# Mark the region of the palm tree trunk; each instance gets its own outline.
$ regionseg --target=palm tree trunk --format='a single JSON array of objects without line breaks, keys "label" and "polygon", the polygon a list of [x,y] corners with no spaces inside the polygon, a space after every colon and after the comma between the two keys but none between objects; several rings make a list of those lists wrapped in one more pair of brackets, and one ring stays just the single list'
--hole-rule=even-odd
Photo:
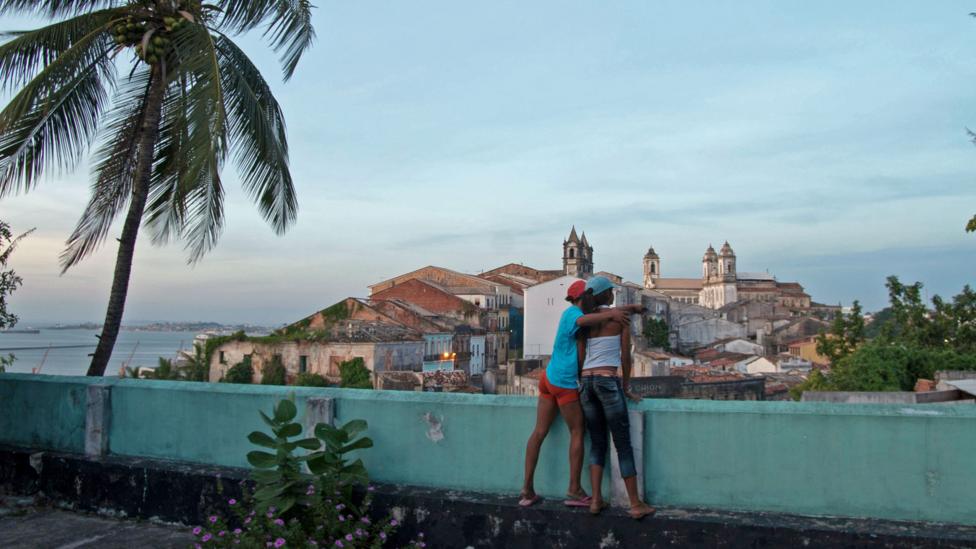
[{"label": "palm tree trunk", "polygon": [[109,362],[121,325],[128,288],[135,246],[147,199],[155,144],[157,138],[165,87],[165,83],[160,65],[154,65],[145,108],[142,114],[141,126],[137,137],[139,144],[129,208],[125,219],[119,244],[113,281],[105,319],[99,341],[87,374],[89,376],[103,376]]}]

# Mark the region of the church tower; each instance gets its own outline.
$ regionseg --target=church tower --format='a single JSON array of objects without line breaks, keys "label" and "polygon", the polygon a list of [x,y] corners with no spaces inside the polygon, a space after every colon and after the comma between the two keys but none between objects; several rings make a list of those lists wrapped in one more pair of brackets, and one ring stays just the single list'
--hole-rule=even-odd
[{"label": "church tower", "polygon": [[644,288],[653,289],[661,275],[660,268],[660,259],[653,248],[651,246],[643,259]]},{"label": "church tower", "polygon": [[706,284],[715,280],[718,274],[718,257],[713,247],[709,245],[702,259],[702,276],[703,284]]},{"label": "church tower", "polygon": [[723,281],[735,283],[736,279],[736,257],[734,252],[728,242],[726,241],[720,251],[719,264],[719,272],[722,276]]},{"label": "church tower", "polygon": [[568,238],[563,243],[563,270],[565,274],[582,278],[593,274],[593,249],[587,241],[585,231],[581,237],[578,236],[574,225]]}]

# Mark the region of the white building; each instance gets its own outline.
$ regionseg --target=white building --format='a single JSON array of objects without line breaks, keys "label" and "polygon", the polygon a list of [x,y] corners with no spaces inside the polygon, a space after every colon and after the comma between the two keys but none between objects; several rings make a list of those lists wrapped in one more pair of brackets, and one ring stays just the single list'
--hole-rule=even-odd
[{"label": "white building", "polygon": [[527,358],[550,356],[557,328],[561,315],[570,305],[565,299],[570,285],[580,279],[574,276],[564,276],[529,287],[524,290],[524,323],[523,356]]}]

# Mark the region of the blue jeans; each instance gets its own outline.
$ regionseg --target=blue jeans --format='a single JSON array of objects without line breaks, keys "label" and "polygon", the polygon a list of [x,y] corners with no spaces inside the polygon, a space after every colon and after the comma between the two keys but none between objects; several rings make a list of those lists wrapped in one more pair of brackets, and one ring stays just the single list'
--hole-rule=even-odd
[{"label": "blue jeans", "polygon": [[612,435],[618,458],[622,479],[637,475],[631,441],[626,400],[619,377],[604,376],[583,376],[580,400],[584,414],[588,433],[591,442],[590,457],[590,464],[604,467],[608,446],[608,430]]}]

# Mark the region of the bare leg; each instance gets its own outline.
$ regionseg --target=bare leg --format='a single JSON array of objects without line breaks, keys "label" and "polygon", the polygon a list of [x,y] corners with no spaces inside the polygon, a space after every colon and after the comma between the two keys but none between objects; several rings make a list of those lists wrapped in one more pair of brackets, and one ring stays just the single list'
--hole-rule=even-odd
[{"label": "bare leg", "polygon": [[542,445],[558,412],[558,408],[554,399],[541,397],[538,400],[536,424],[526,446],[524,481],[521,493],[522,498],[530,498],[535,496],[534,483],[534,474]]},{"label": "bare leg", "polygon": [[632,518],[639,519],[651,514],[655,513],[655,509],[644,502],[640,499],[637,484],[639,478],[635,475],[623,479],[625,484],[629,500],[630,509],[629,513]]},{"label": "bare leg", "polygon": [[570,432],[569,460],[570,466],[570,480],[567,495],[575,497],[585,497],[585,492],[581,485],[581,479],[584,449],[584,417],[579,401],[572,401],[560,407],[560,412],[564,419]]},{"label": "bare leg", "polygon": [[598,514],[607,506],[602,497],[602,478],[604,470],[603,466],[590,464],[590,468],[592,499],[590,505],[590,512],[593,514]]}]

